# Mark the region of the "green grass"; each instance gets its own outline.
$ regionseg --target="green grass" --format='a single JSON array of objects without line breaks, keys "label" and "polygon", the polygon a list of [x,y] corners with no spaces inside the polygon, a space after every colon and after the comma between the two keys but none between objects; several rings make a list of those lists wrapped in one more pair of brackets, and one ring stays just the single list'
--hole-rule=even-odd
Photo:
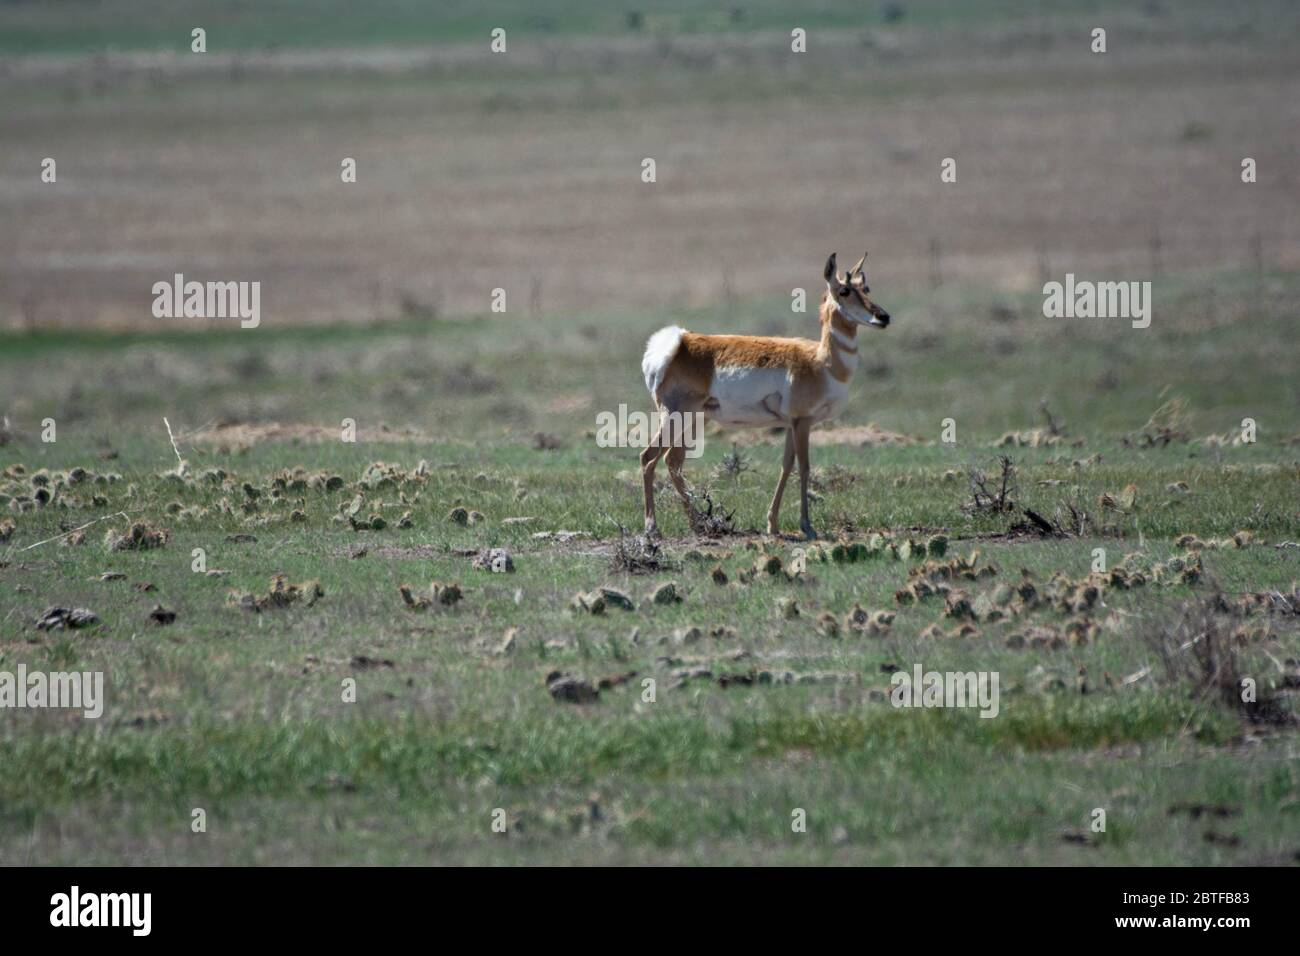
[{"label": "green grass", "polygon": [[[1202,24],[1202,29],[1259,28],[1289,12],[1285,3],[1256,3],[1230,13],[1214,3],[1181,4],[1169,13],[1153,14],[1114,0],[1089,4],[1085,11],[1067,0],[1033,3],[1015,0],[971,4],[940,0],[914,0],[896,5],[904,12],[900,20],[886,19],[886,4],[864,6],[839,0],[818,0],[793,9],[778,0],[749,0],[745,3],[704,5],[686,0],[668,0],[620,5],[590,0],[459,0],[429,4],[406,0],[377,0],[362,7],[342,0],[319,0],[313,3],[277,0],[246,4],[200,0],[139,0],[129,3],[8,4],[0,12],[0,54],[71,53],[132,50],[189,50],[190,30],[199,25],[208,31],[208,51],[386,45],[437,44],[484,41],[497,26],[524,40],[574,36],[668,36],[804,28],[810,31],[887,28],[895,31],[981,28],[996,24],[1032,25],[1069,18],[1091,23],[1098,15],[1133,29],[1159,29],[1169,16]],[[637,28],[628,19],[632,10],[642,13]]]},{"label": "green grass", "polygon": [[[0,364],[14,437],[0,448],[0,467],[26,466],[2,491],[30,495],[33,470],[120,475],[64,487],[48,508],[8,505],[16,528],[0,558],[0,667],[104,670],[109,704],[98,722],[59,712],[8,711],[0,728],[0,860],[7,862],[293,862],[1282,863],[1294,855],[1295,732],[1251,723],[1159,667],[1157,641],[1200,596],[1291,588],[1297,551],[1273,546],[1298,537],[1295,378],[1278,345],[1294,320],[1295,276],[1222,277],[1163,282],[1151,330],[1053,326],[1034,314],[1035,302],[954,289],[889,305],[897,324],[871,342],[846,423],[878,422],[927,444],[814,449],[822,485],[812,516],[825,536],[948,534],[951,554],[979,552],[998,574],[961,585],[977,595],[1029,572],[1085,578],[1100,547],[1112,565],[1130,551],[1165,561],[1183,532],[1218,540],[1247,529],[1256,543],[1205,550],[1201,582],[1106,591],[1088,644],[1014,649],[1006,638],[1030,625],[1061,630],[1078,616],[1043,608],[1018,621],[980,622],[974,637],[954,638],[941,601],[896,608],[910,563],[889,558],[812,565],[806,580],[738,579],[765,546],[757,534],[694,543],[668,489],[659,498],[669,569],[635,577],[610,566],[611,517],[635,528],[640,512],[635,450],[595,447],[595,411],[644,404],[635,359],[646,332],[673,318],[697,329],[792,327],[774,304],[673,316],[595,315],[573,319],[398,320],[369,327],[112,335],[43,332],[6,336]],[[967,466],[988,468],[1002,451],[1016,460],[1020,503],[1050,517],[1074,505],[1091,515],[1082,538],[1003,538],[1016,516],[967,513]],[[1000,715],[890,708],[888,666],[1000,673]],[[743,448],[752,468],[737,478],[715,475],[729,442],[718,435],[687,469],[747,530],[761,526],[780,451],[773,443]],[[268,441],[228,447],[189,440],[192,428],[218,419],[275,420],[333,427],[355,416],[363,440]],[[1277,664],[1300,653],[1295,618],[1273,615],[1225,623],[1269,628],[1240,646],[1238,667],[1291,708]],[[120,511],[172,532],[165,548],[108,554],[100,542],[120,516],[90,526],[85,545],[30,544]],[[701,678],[674,688],[672,671],[695,658],[721,673],[837,674],[844,682],[722,688]],[[274,573],[323,586],[317,604],[253,614],[230,603],[232,592],[264,591]],[[592,679],[634,669],[638,677],[582,708],[551,700],[543,678],[553,669]],[[1154,449],[1132,443],[1155,406],[1178,394],[1189,399],[1178,440]],[[824,635],[818,615],[841,617],[855,604],[898,613],[886,636]],[[91,607],[102,622],[86,632],[47,635],[32,624],[48,605]],[[1060,445],[999,448],[1003,432],[1039,426],[1042,397],[1065,426]],[[640,606],[596,616],[569,610],[572,595],[602,584],[625,588]],[[466,596],[453,608],[408,611],[396,588],[459,581]],[[274,490],[274,475],[295,467],[344,479],[339,489]],[[361,484],[368,463],[384,460],[409,473],[423,458],[428,472],[375,488]],[[389,527],[355,532],[338,516],[358,492]],[[514,553],[513,575],[473,570],[468,552],[501,545]],[[1260,422],[1257,444],[1214,447],[1196,439],[1234,430],[1246,415]],[[1210,318],[1173,319],[1211,285],[1221,308]],[[674,607],[639,603],[661,581],[676,580],[686,599]],[[1230,804],[1233,817],[1197,821],[1176,809],[1185,803]],[[162,415],[177,429],[191,478],[179,482]],[[1097,806],[1107,810],[1107,831],[1067,843]],[[566,529],[592,535],[563,545],[533,539],[534,531]],[[1098,503],[1133,484],[1138,495],[1124,513]],[[935,443],[944,417],[958,420],[958,445]],[[485,516],[467,527],[446,518],[457,504]],[[194,548],[227,576],[194,574]],[[170,627],[148,621],[155,603],[178,613]],[[559,437],[559,450],[534,449],[535,430]],[[189,831],[194,807],[208,812],[208,833]],[[1242,837],[1237,847],[1205,840],[1208,829]],[[45,416],[57,420],[57,442],[38,440]],[[808,833],[791,832],[793,809],[808,811]],[[706,636],[682,646],[673,635],[695,625]],[[494,809],[508,813],[508,835],[491,831]],[[785,619],[777,603],[792,596],[802,614]],[[767,543],[788,562],[798,541]],[[1152,674],[1126,688],[1117,682],[1149,665]],[[509,627],[519,628],[512,651],[497,650]],[[356,703],[342,702],[345,679],[357,681]],[[657,681],[654,703],[641,699],[645,677]],[[711,583],[718,562],[733,583]],[[393,663],[363,670],[359,656]]]},{"label": "green grass", "polygon": [[[814,335],[815,317],[790,313],[788,301],[747,303],[715,310],[550,316],[490,315],[467,321],[417,317],[325,328],[190,329],[122,334],[54,330],[0,333],[10,418],[31,427],[46,415],[112,439],[118,430],[153,430],[164,413],[192,428],[219,419],[267,418],[322,423],[354,417],[361,428],[380,421],[474,442],[476,448],[532,430],[594,429],[597,411],[646,407],[638,360],[646,336],[670,322],[694,330]],[[1086,444],[1107,444],[1138,431],[1165,400],[1182,397],[1187,403],[1182,423],[1194,438],[1238,430],[1245,416],[1257,420],[1261,445],[1278,447],[1300,430],[1300,387],[1278,345],[1290,333],[1300,298],[1300,278],[1284,273],[1262,276],[1227,273],[1155,282],[1155,315],[1150,329],[1132,330],[1121,320],[1045,320],[1039,295],[992,294],[980,289],[945,287],[926,295],[877,293],[896,319],[889,332],[864,334],[862,363],[842,423],[876,423],[935,441],[947,416],[957,423],[956,455],[989,444],[1005,432],[1042,425],[1040,399]],[[357,449],[335,449],[339,461]],[[551,402],[568,400],[560,413]],[[60,455],[52,445],[39,453]]]}]

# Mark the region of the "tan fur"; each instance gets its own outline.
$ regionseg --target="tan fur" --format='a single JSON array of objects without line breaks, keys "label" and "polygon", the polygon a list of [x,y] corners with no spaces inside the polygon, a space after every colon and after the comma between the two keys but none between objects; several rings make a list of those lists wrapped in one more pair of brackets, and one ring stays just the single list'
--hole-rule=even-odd
[{"label": "tan fur", "polygon": [[[875,324],[888,325],[889,315],[866,296],[869,291],[860,268],[865,257],[846,275],[834,273],[840,306],[830,289],[823,295],[819,309],[821,340],[743,335],[713,335],[682,332],[677,348],[653,396],[661,413],[703,413],[706,418],[721,407],[711,391],[718,368],[785,369],[789,375],[788,408],[784,417],[763,400],[761,409],[772,412],[773,424],[784,424],[787,430],[782,470],[767,516],[768,533],[777,534],[780,505],[787,480],[797,460],[800,472],[800,526],[806,536],[815,537],[809,518],[809,435],[813,425],[835,411],[856,365],[858,322],[846,317],[841,308],[856,318],[858,309],[865,311]],[[693,526],[697,518],[681,470],[686,451],[665,432],[650,443],[641,456],[647,534],[657,533],[654,505],[654,468],[667,450],[670,478]],[[829,285],[834,269],[834,255],[828,261],[824,275]]]},{"label": "tan fur", "polygon": [[680,411],[707,411],[707,401],[715,370],[719,367],[784,368],[792,372],[792,394],[800,400],[791,417],[810,414],[825,397],[827,374],[840,382],[847,382],[852,373],[843,360],[845,354],[856,354],[858,348],[841,344],[831,332],[834,328],[843,339],[856,342],[857,325],[840,317],[829,293],[825,293],[819,308],[819,318],[822,329],[820,341],[781,337],[684,333],[676,355],[668,367],[656,398],[665,409]]}]

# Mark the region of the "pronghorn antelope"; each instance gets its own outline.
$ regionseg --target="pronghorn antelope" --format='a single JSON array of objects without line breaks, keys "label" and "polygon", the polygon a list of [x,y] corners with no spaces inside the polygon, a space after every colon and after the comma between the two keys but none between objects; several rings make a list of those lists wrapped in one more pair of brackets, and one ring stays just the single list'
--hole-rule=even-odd
[{"label": "pronghorn antelope", "polygon": [[642,364],[644,379],[658,410],[661,429],[641,455],[647,535],[657,535],[654,498],[654,473],[657,462],[667,451],[668,474],[694,528],[697,516],[681,471],[686,451],[683,434],[672,426],[695,412],[726,427],[785,427],[786,435],[783,466],[767,516],[767,533],[776,535],[783,491],[797,457],[800,471],[800,527],[807,539],[816,537],[809,518],[809,434],[813,425],[840,412],[848,396],[848,383],[858,363],[857,326],[887,327],[891,316],[868,298],[869,289],[862,271],[866,253],[846,275],[836,272],[836,255],[830,255],[823,272],[827,287],[820,306],[821,338],[816,342],[806,339],[739,335],[702,335],[674,326],[659,330],[648,341]]}]

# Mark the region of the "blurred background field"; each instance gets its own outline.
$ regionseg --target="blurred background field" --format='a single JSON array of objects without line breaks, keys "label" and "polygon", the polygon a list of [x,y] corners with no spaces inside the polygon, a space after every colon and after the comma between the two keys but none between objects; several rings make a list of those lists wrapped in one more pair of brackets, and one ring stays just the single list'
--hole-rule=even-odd
[{"label": "blurred background field", "polygon": [[[1297,433],[1294,330],[1299,252],[1300,11],[1290,3],[933,3],[803,4],[795,16],[776,4],[253,4],[58,3],[0,5],[0,82],[8,105],[0,119],[0,315],[4,409],[15,429],[28,431],[47,413],[106,435],[171,414],[188,429],[230,420],[330,424],[344,417],[447,437],[528,441],[535,432],[583,433],[599,410],[644,403],[638,368],[641,340],[668,321],[702,330],[814,335],[820,265],[830,250],[854,257],[866,246],[873,290],[898,319],[888,334],[871,337],[846,418],[932,438],[943,417],[979,434],[1037,425],[1041,399],[1076,427],[1116,436],[1140,427],[1153,409],[1181,395],[1193,431],[1222,433],[1249,415],[1277,442]],[[1040,287],[1065,275],[1154,281],[1153,327],[1134,331],[1121,320],[1044,320]],[[189,279],[262,282],[262,327],[240,331],[231,320],[154,319],[152,285],[179,272]],[[209,53],[189,53],[189,28],[204,21]],[[1092,25],[1108,28],[1108,53],[1088,52]],[[809,53],[789,52],[793,25],[809,30]],[[507,28],[507,53],[489,53],[488,32]],[[58,159],[58,183],[39,181],[42,157]],[[940,160],[957,159],[957,183],[940,183]],[[357,183],[340,182],[341,158],[357,159]],[[814,302],[803,315],[789,309],[796,287]],[[1256,159],[1258,182],[1241,183],[1240,161]],[[658,182],[640,181],[644,157],[656,158]],[[506,313],[488,311],[496,287],[506,290]]]},{"label": "blurred background field", "polygon": [[[64,3],[0,5],[0,89],[5,97],[0,162],[0,328],[159,327],[150,312],[152,282],[172,276],[262,281],[266,325],[486,314],[493,287],[505,288],[514,316],[691,309],[777,297],[815,286],[826,253],[871,251],[870,272],[881,295],[915,294],[952,281],[1017,293],[1040,288],[1045,275],[1212,276],[1222,270],[1294,270],[1300,263],[1297,156],[1300,152],[1300,12],[1293,3],[918,3],[817,3],[783,13],[779,4],[248,4]],[[191,26],[208,29],[208,54],[189,53]],[[1108,28],[1108,53],[1090,53],[1090,29]],[[808,30],[808,53],[790,53],[790,29]],[[40,161],[57,159],[59,183],[41,184]],[[939,182],[942,158],[958,159],[958,182]],[[489,30],[507,29],[507,53],[490,53]],[[1258,161],[1258,183],[1240,182],[1244,156]],[[357,159],[357,183],[340,182],[342,158]],[[643,158],[656,159],[658,182],[640,182]],[[1156,322],[1181,321],[1165,304]]]}]

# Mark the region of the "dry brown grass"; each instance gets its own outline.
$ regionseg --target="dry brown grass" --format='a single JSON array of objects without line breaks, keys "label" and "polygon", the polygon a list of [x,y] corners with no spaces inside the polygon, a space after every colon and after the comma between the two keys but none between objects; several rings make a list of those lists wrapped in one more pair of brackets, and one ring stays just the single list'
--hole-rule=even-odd
[{"label": "dry brown grass", "polygon": [[[335,427],[273,422],[224,422],[204,426],[184,435],[184,440],[189,443],[211,446],[228,451],[244,450],[260,444],[288,442],[294,444],[340,441],[340,429]],[[395,442],[428,441],[428,436],[409,426],[398,428],[382,425],[372,428],[357,428],[356,439],[365,442]]]},{"label": "dry brown grass", "polygon": [[[1300,114],[1300,79],[1290,47],[1247,40],[1187,41],[1147,31],[1101,59],[1045,26],[1040,36],[915,34],[890,47],[867,47],[856,33],[824,38],[826,56],[792,60],[776,36],[700,38],[663,49],[652,40],[586,40],[513,56],[503,67],[456,48],[415,57],[421,71],[394,54],[371,75],[324,71],[304,53],[246,61],[241,81],[199,57],[158,64],[45,64],[41,88],[26,68],[0,77],[6,148],[0,159],[1,258],[0,325],[155,325],[149,286],[179,270],[194,278],[262,280],[264,321],[275,325],[399,315],[485,313],[493,287],[506,287],[511,314],[701,305],[816,286],[826,252],[869,244],[879,298],[931,281],[931,240],[940,240],[941,276],[1024,290],[1042,281],[1040,270],[1148,275],[1158,268],[1171,272],[1250,264],[1256,232],[1269,266],[1300,266],[1300,220],[1280,214],[1290,205]],[[45,187],[33,171],[47,154],[59,158],[59,184]],[[1261,181],[1245,187],[1237,176],[1241,155],[1257,158]],[[358,158],[358,183],[338,181],[343,156]],[[939,183],[939,162],[958,158],[958,183]],[[639,181],[644,156],[658,160],[658,183]],[[1206,134],[1190,140],[1181,133],[1193,121]]]}]

